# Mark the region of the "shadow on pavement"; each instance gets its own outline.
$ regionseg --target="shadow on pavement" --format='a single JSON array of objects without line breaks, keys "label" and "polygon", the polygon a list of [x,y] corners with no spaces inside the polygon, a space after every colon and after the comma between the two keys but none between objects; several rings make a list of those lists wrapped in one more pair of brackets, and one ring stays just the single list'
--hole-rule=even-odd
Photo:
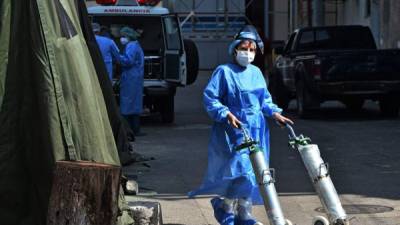
[{"label": "shadow on pavement", "polygon": [[[295,103],[291,105],[286,115],[295,120],[295,130],[311,138],[313,142],[319,146],[322,157],[330,166],[331,177],[339,194],[347,194],[386,199],[400,200],[400,151],[399,147],[400,135],[400,120],[384,118],[380,115],[379,108],[375,102],[368,101],[360,112],[351,112],[337,102],[330,102],[323,104],[321,109],[314,113],[312,118],[306,120],[298,118],[295,109]],[[176,122],[172,124],[162,124],[157,117],[147,117],[143,119],[143,126],[149,135],[138,139],[149,156],[154,156],[156,160],[149,162],[152,171],[144,173],[139,177],[139,184],[151,188],[156,192],[166,196],[160,198],[175,200],[186,198],[186,193],[197,188],[200,184],[206,170],[207,160],[207,146],[210,130],[199,125],[212,124],[201,105],[201,93],[207,78],[200,76],[200,83],[195,83],[194,87],[178,90],[176,98]],[[279,128],[275,123],[270,120],[271,140],[271,167],[276,168],[277,184],[277,190],[281,195],[292,196],[307,195],[314,194],[314,189],[303,165],[299,154],[288,146],[287,131]]]},{"label": "shadow on pavement", "polygon": [[[344,105],[339,102],[335,101],[330,101],[322,104],[320,109],[312,110],[306,120],[321,121],[327,122],[346,121],[360,121],[391,120],[398,120],[400,117],[394,118],[386,117],[381,114],[377,102],[372,101],[368,101],[364,104],[363,108],[358,111],[353,111],[346,109]],[[285,113],[294,118],[299,119],[296,110],[296,102],[292,101],[288,109]]]},{"label": "shadow on pavement", "polygon": [[[318,145],[323,159],[329,163],[331,176],[337,190],[341,194],[351,194],[379,198],[399,200],[400,196],[398,189],[400,185],[400,165],[398,161],[400,157],[400,152],[398,148],[398,143],[400,135],[400,122],[398,118],[391,119],[382,117],[377,106],[374,102],[370,102],[358,113],[348,111],[340,105],[324,107],[320,110],[314,113],[310,119],[299,119],[292,107],[287,115],[295,120],[295,129],[298,134],[302,133],[312,139],[313,143]],[[279,192],[288,193],[306,193],[314,191],[299,154],[288,147],[287,132],[270,123],[271,133],[271,166],[278,170],[277,187]]]}]

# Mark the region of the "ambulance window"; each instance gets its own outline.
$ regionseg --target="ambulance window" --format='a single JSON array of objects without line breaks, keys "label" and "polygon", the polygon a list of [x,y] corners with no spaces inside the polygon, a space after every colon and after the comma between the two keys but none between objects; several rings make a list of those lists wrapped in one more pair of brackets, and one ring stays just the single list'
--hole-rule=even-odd
[{"label": "ambulance window", "polygon": [[[93,22],[99,23],[103,27],[107,28],[106,32],[118,45],[119,43],[120,34],[119,32],[122,27],[126,26],[134,29],[140,33],[141,35],[139,39],[142,48],[145,52],[145,54],[156,54],[163,50],[164,50],[164,40],[162,26],[162,21],[160,16],[93,16]],[[102,36],[108,36],[107,34]]]},{"label": "ambulance window", "polygon": [[178,24],[176,19],[172,17],[165,17],[164,20],[164,27],[166,35],[167,47],[167,49],[174,50],[180,50],[181,48],[181,42],[179,33]]}]

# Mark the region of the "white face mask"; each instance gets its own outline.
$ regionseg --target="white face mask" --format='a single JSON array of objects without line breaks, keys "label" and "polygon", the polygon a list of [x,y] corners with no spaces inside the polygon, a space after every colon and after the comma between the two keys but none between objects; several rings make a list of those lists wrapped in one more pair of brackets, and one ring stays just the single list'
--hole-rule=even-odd
[{"label": "white face mask", "polygon": [[245,51],[241,50],[243,51],[236,51],[236,60],[240,66],[247,67],[247,65],[254,61],[255,56],[255,52]]},{"label": "white face mask", "polygon": [[129,41],[129,39],[125,37],[121,37],[120,39],[120,43],[123,45],[126,45]]}]

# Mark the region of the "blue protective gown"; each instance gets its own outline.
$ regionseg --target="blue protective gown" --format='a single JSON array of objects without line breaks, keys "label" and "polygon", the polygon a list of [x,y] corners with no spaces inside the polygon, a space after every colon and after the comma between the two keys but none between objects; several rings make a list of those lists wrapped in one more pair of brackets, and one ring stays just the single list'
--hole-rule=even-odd
[{"label": "blue protective gown", "polygon": [[120,62],[122,66],[122,72],[120,84],[120,106],[121,114],[126,115],[141,114],[142,110],[144,73],[144,54],[142,49],[138,41],[130,41],[126,46],[124,54],[120,56]]},{"label": "blue protective gown", "polygon": [[236,64],[230,63],[218,67],[214,72],[211,79],[204,91],[204,106],[209,115],[214,121],[208,151],[208,166],[207,173],[200,188],[189,193],[191,197],[201,194],[216,194],[230,198],[251,198],[255,204],[261,204],[262,200],[258,190],[258,186],[252,168],[248,150],[237,152],[233,149],[242,142],[243,136],[240,130],[232,127],[227,121],[227,114],[229,111],[235,115],[249,131],[252,138],[260,142],[260,146],[264,151],[266,162],[269,163],[269,129],[265,117],[270,117],[275,112],[283,111],[272,102],[271,96],[267,89],[264,78],[260,70],[255,66],[250,64],[245,68]]},{"label": "blue protective gown", "polygon": [[100,35],[95,35],[96,40],[100,49],[103,59],[105,63],[108,74],[111,81],[112,81],[113,75],[113,60],[114,60],[118,61],[119,57],[119,50],[115,43],[112,39],[106,37],[98,36]]}]

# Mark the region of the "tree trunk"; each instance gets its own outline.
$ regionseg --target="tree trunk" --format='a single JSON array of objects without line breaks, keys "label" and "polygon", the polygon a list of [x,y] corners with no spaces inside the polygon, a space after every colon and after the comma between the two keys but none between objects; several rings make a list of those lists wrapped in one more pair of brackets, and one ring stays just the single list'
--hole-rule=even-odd
[{"label": "tree trunk", "polygon": [[47,219],[47,225],[112,225],[116,224],[118,211],[118,197],[120,185],[120,177],[121,171],[120,167],[116,166],[98,163],[80,161],[76,162],[68,161],[58,161],[56,165],[49,205]]}]

